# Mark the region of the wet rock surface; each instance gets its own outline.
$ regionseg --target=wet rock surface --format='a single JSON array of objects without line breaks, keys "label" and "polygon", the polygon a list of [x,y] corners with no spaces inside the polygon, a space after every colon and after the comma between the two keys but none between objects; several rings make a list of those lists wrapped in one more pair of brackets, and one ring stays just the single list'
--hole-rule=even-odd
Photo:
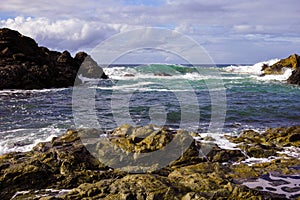
[{"label": "wet rock surface", "polygon": [[262,67],[261,71],[263,71],[263,72],[262,76],[267,75],[275,75],[282,74],[286,71],[284,70],[288,68],[293,69],[292,74],[287,80],[287,82],[291,84],[295,84],[300,85],[300,56],[296,54],[293,54],[288,57],[284,59],[282,59],[278,62],[270,66],[269,66],[265,64]]},{"label": "wet rock surface", "polygon": [[[179,130],[171,130],[166,127],[160,127],[152,125],[141,127],[133,127],[129,125],[123,125],[110,132],[104,132],[92,129],[69,130],[63,135],[49,142],[39,143],[29,152],[14,152],[0,156],[0,199],[150,199],[276,199],[297,198],[300,194],[298,190],[299,186],[291,187],[286,177],[300,177],[300,158],[284,152],[288,148],[299,148],[299,127],[268,129],[261,134],[251,130],[245,131],[236,137],[227,135],[227,139],[236,144],[241,149],[223,149],[207,138],[200,138],[189,140],[189,145],[187,149],[182,150],[175,160],[160,168],[151,165],[151,159],[146,155],[155,152],[159,152],[177,140],[197,136],[195,133]],[[126,168],[113,168],[106,163],[101,162],[101,155],[106,154],[113,155],[103,138],[110,142],[116,152],[123,151],[128,157],[109,156],[114,161],[124,162],[130,167]],[[272,188],[251,187],[251,184],[260,178],[271,183]],[[258,158],[273,158],[265,162],[247,163],[246,161],[250,156]],[[139,170],[144,169],[143,173],[138,173],[136,162],[142,155],[147,157],[142,163],[138,161]],[[162,159],[167,159],[168,155],[173,156],[174,152],[160,154]],[[97,150],[95,155],[87,149]],[[205,149],[210,151],[204,155]],[[288,195],[277,191],[285,191]],[[275,174],[280,180],[274,178]],[[259,150],[251,150],[252,147]],[[279,186],[283,190],[278,190]]]},{"label": "wet rock surface", "polygon": [[[52,51],[45,47],[40,47],[33,39],[20,34],[19,32],[6,28],[2,28],[0,31],[0,89],[32,89],[55,88],[68,87],[73,86],[77,76],[78,71],[80,68],[80,73],[87,77],[96,78],[107,78],[103,71],[86,53],[82,52],[77,53],[75,57],[73,58],[68,51],[60,52]],[[80,67],[82,63],[85,64],[81,67]],[[76,84],[80,83],[79,79]]]}]

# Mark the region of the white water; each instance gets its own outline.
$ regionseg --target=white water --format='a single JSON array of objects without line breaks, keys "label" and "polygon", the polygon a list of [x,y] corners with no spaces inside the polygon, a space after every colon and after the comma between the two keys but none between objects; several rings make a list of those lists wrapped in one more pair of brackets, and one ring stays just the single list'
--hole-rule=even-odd
[{"label": "white water", "polygon": [[279,75],[267,75],[261,76],[263,73],[263,71],[261,71],[262,67],[264,64],[268,65],[272,65],[281,60],[277,59],[271,59],[271,60],[260,62],[253,65],[245,66],[229,66],[222,69],[225,71],[231,73],[243,74],[247,74],[251,75],[250,77],[260,81],[267,81],[265,82],[273,81],[277,81],[284,82],[290,77],[292,73],[292,69],[286,68],[285,70],[284,68],[284,73]]},{"label": "white water", "polygon": [[260,62],[253,65],[245,66],[231,66],[233,65],[223,68],[223,69],[228,72],[244,74],[252,74],[261,75],[262,73],[261,69],[264,64],[271,65],[272,65],[279,61],[279,59],[271,59],[271,60]]},{"label": "white water", "polygon": [[[57,128],[53,128],[49,127],[50,128],[44,128],[40,129],[32,130],[32,132],[36,132],[36,134],[31,134],[30,136],[26,135],[22,135],[23,132],[28,132],[28,130],[22,129],[16,129],[8,131],[3,132],[0,132],[0,136],[2,135],[6,135],[5,137],[1,137],[0,144],[0,155],[11,152],[24,152],[29,151],[35,146],[39,143],[42,142],[51,141],[52,138],[57,136],[61,134],[61,130]],[[42,131],[47,133],[47,135],[43,134],[44,135],[41,135]],[[30,138],[30,141],[27,140]]]},{"label": "white water", "polygon": [[286,68],[288,69],[283,69],[285,70],[283,74],[281,75],[272,75],[258,76],[254,77],[258,80],[269,81],[275,80],[280,81],[282,82],[285,81],[290,77],[292,73],[292,69]]}]

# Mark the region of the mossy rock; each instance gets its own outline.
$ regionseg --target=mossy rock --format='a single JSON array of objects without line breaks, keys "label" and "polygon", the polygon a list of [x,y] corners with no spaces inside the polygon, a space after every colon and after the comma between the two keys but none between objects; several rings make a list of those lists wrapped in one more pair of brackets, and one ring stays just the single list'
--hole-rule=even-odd
[{"label": "mossy rock", "polygon": [[232,137],[234,136],[226,136],[229,141],[239,144],[240,143],[254,145],[258,145],[262,144],[266,147],[273,147],[278,149],[279,148],[290,146],[300,147],[300,126],[291,126],[291,127],[269,128],[264,132],[260,133],[252,130],[243,131],[239,136]]},{"label": "mossy rock", "polygon": [[187,187],[188,187],[193,191],[198,192],[202,192],[214,190],[218,189],[223,186],[221,185],[227,184],[229,180],[226,178],[225,173],[228,169],[222,165],[218,163],[212,163],[204,162],[206,163],[202,163],[194,165],[183,167],[180,168],[175,170],[171,173],[168,176],[168,178]]},{"label": "mossy rock", "polygon": [[176,186],[176,184],[173,184],[166,178],[154,175],[140,174],[135,175],[128,175],[120,179],[113,179],[103,180],[93,184],[85,184],[81,185],[77,188],[72,190],[69,194],[61,197],[63,199],[81,199],[91,197],[94,199],[133,199],[169,199],[181,199],[182,194],[189,192],[187,188]]},{"label": "mossy rock", "polygon": [[[45,194],[45,199],[175,199],[269,199],[278,197],[271,194],[241,186],[242,181],[259,177],[270,172],[275,172],[281,174],[300,174],[300,162],[299,158],[283,155],[270,162],[258,163],[251,166],[242,163],[247,157],[242,151],[251,156],[260,157],[278,156],[277,151],[281,151],[287,146],[293,146],[298,147],[300,126],[292,126],[294,127],[269,129],[262,133],[249,130],[244,132],[238,137],[228,137],[230,141],[236,142],[243,151],[221,149],[211,141],[191,140],[190,145],[187,149],[180,149],[179,157],[168,163],[165,167],[153,170],[149,173],[134,174],[120,171],[111,168],[100,162],[98,158],[94,157],[86,147],[90,146],[95,148],[102,143],[95,141],[104,132],[94,129],[70,130],[60,137],[54,138],[50,142],[40,143],[34,147],[32,151],[11,153],[0,156],[0,199],[10,199],[18,191],[28,190],[32,193],[37,190],[42,191],[47,188],[58,189],[72,189],[69,193],[62,196],[53,196]],[[140,152],[156,152],[169,145],[177,136],[193,134],[182,130],[176,131],[151,125],[143,127],[133,127],[125,125],[107,134],[107,141],[114,144],[120,150],[139,155]],[[106,151],[105,144],[101,148],[104,154],[118,154],[118,150],[112,149],[112,152]],[[167,154],[160,153],[160,159],[165,160],[169,156],[173,156],[174,152]],[[143,162],[147,164],[148,157],[141,157]],[[184,142],[185,137],[179,138],[178,143]],[[85,139],[91,143],[84,145]],[[142,167],[143,164],[129,167]],[[124,157],[124,163],[128,162]]]},{"label": "mossy rock", "polygon": [[264,71],[264,74],[268,75],[273,74],[283,74],[284,72],[284,68],[290,68],[294,70],[298,68],[300,65],[300,57],[296,54],[294,54],[284,59],[282,59],[278,62],[270,66],[265,66],[265,64],[262,68],[262,71]]}]

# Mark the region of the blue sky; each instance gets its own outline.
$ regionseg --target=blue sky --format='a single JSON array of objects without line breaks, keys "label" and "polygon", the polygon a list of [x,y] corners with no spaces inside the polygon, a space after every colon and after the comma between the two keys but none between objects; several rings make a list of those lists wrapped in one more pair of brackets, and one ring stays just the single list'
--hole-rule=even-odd
[{"label": "blue sky", "polygon": [[212,1],[196,0],[187,0],[183,1],[175,0],[151,0],[147,1],[137,0],[117,0],[105,1],[87,0],[83,1],[79,0],[54,0],[50,1],[34,0],[2,0],[0,10],[0,27],[8,27],[19,31],[23,34],[32,37],[41,45],[56,50],[68,50],[74,53],[81,50],[89,52],[99,43],[115,34],[145,27],[162,27],[177,31],[194,39],[205,49],[216,63],[254,63],[275,58],[283,58],[293,53],[300,53],[300,0],[255,0],[251,1],[233,0],[216,0]]}]

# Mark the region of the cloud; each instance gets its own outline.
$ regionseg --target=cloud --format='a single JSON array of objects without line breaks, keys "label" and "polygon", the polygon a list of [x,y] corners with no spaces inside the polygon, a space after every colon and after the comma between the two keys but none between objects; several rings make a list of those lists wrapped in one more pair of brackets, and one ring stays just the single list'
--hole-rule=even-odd
[{"label": "cloud", "polygon": [[0,26],[9,28],[17,30],[23,34],[31,37],[37,40],[40,45],[44,46],[48,46],[54,49],[60,50],[65,49],[70,49],[71,51],[75,51],[81,49],[92,48],[105,39],[114,34],[123,31],[127,29],[127,25],[117,24],[104,24],[93,21],[86,21],[74,18],[73,19],[57,20],[51,20],[46,18],[17,17],[13,19],[9,19],[0,21]]},{"label": "cloud", "polygon": [[[236,0],[216,0],[212,1],[200,0],[188,0],[184,1],[176,0],[149,0],[145,1],[137,0],[126,1],[122,0],[103,1],[89,0],[82,1],[78,0],[61,0],[43,1],[29,0],[25,2],[21,0],[2,0],[0,9],[1,15],[0,27],[7,27],[15,29],[26,35],[30,36],[37,40],[39,44],[60,50],[67,49],[73,51],[90,48],[114,34],[141,27],[163,27],[178,31],[195,39],[209,51],[216,52],[215,56],[219,63],[226,57],[221,54],[223,49],[230,52],[225,53],[229,60],[238,59],[243,52],[239,45],[243,44],[254,51],[259,51],[258,43],[265,44],[265,56],[268,49],[271,58],[275,45],[281,45],[283,40],[286,45],[284,52],[297,53],[299,44],[300,32],[300,2],[296,0],[288,0],[284,2],[277,0],[246,1]],[[259,59],[259,55],[253,55],[253,60]],[[5,17],[5,12],[10,17]]]}]

